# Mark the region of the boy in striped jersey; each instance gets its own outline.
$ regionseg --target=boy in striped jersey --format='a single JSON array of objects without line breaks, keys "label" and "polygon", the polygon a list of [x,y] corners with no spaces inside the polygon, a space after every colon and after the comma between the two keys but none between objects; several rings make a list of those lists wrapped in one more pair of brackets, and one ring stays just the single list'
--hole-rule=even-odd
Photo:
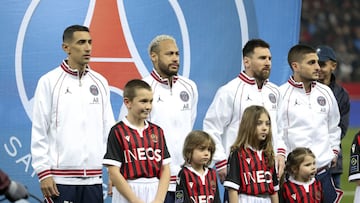
[{"label": "boy in striped jersey", "polygon": [[175,195],[175,203],[198,203],[202,202],[211,203],[221,203],[217,182],[218,183],[215,170],[208,167],[212,160],[213,155],[215,151],[215,143],[207,132],[195,130],[188,134],[185,140],[183,150],[183,156],[185,160],[185,163],[183,167],[180,171],[177,178],[177,183]]},{"label": "boy in striped jersey", "polygon": [[135,202],[164,202],[168,188],[170,179],[170,170],[169,166],[170,160],[170,156],[166,144],[163,131],[160,127],[146,120],[152,108],[153,94],[150,86],[145,82],[138,79],[130,80],[125,86],[124,91],[124,105],[128,108],[128,113],[126,117],[111,128],[108,140],[107,151],[104,157],[103,164],[107,166],[112,184],[117,188],[113,192],[112,203]]}]

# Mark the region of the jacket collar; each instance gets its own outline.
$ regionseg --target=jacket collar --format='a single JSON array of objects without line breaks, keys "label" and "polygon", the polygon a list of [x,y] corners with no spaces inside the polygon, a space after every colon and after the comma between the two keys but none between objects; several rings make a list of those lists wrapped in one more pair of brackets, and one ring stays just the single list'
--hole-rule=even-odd
[{"label": "jacket collar", "polygon": [[[245,72],[246,71],[242,71],[238,76],[240,79],[246,83],[250,84],[251,85],[256,85],[256,79],[247,75]],[[263,84],[262,86],[264,86],[269,80],[270,79],[266,79]]]},{"label": "jacket collar", "polygon": [[[157,73],[155,69],[153,69],[151,73],[151,75],[154,79],[160,83],[167,85],[169,85],[169,81],[168,78],[163,78]],[[172,84],[175,84],[178,79],[178,75],[174,75],[172,79]]]},{"label": "jacket collar", "polygon": [[[302,89],[305,89],[304,86],[303,82],[296,82],[293,77],[292,75],[288,80],[288,83],[292,85],[294,87]],[[312,89],[316,84],[316,81],[312,81],[311,86]]]},{"label": "jacket collar", "polygon": [[[67,60],[65,60],[67,59],[63,60],[60,66],[65,72],[74,76],[79,76],[79,74],[78,70],[74,69],[71,69],[69,65],[67,64]],[[89,72],[90,68],[88,65],[87,65],[84,71],[83,75],[84,75]]]}]

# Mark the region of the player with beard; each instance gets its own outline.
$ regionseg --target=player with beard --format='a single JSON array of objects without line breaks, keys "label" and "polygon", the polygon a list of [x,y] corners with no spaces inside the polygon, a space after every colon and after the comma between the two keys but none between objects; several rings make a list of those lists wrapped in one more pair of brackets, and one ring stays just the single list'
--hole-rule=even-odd
[{"label": "player with beard", "polygon": [[268,80],[271,68],[271,56],[270,47],[268,43],[260,39],[252,39],[246,43],[243,49],[243,62],[245,69],[237,77],[218,89],[216,94],[206,114],[203,124],[203,130],[210,134],[216,143],[216,149],[213,160],[218,171],[220,180],[223,182],[227,173],[227,158],[230,152],[230,147],[236,138],[242,116],[245,109],[252,105],[257,105],[265,107],[269,113],[273,124],[272,133],[274,137],[274,145],[277,138],[276,127],[275,121],[279,104],[280,93],[277,86]]},{"label": "player with beard", "polygon": [[[153,66],[152,74],[142,79],[150,85],[153,91],[153,108],[147,120],[158,125],[163,129],[167,144],[172,158],[170,165],[171,175],[170,184],[165,202],[175,202],[176,177],[180,170],[183,163],[182,148],[184,142],[187,135],[193,128],[195,121],[197,112],[198,92],[196,84],[191,80],[182,76],[178,75],[180,61],[179,50],[177,46],[176,41],[172,36],[166,35],[158,35],[151,42],[148,50]],[[127,114],[127,110],[123,104],[120,113],[120,118]]]},{"label": "player with beard", "polygon": [[282,103],[279,109],[278,120],[277,122],[279,131],[279,136],[277,153],[279,165],[283,166],[284,160],[286,155],[297,147],[307,147],[313,152],[316,158],[316,163],[317,173],[316,177],[321,183],[326,194],[324,198],[324,202],[336,202],[342,192],[335,190],[334,185],[329,168],[335,165],[339,151],[341,129],[338,125],[340,120],[340,115],[336,99],[331,89],[327,86],[318,82],[320,67],[318,63],[319,58],[315,50],[311,47],[299,44],[292,47],[288,54],[288,62],[293,72],[293,74],[286,83],[280,86],[280,90],[282,98]]}]

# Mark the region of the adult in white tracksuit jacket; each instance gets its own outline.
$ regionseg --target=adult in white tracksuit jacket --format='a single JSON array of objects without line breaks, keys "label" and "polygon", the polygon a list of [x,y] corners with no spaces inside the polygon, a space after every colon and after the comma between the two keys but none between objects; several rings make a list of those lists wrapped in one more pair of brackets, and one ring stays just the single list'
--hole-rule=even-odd
[{"label": "adult in white tracksuit jacket", "polygon": [[230,149],[234,142],[238,134],[239,126],[244,110],[251,105],[257,105],[265,107],[270,115],[274,149],[276,145],[277,139],[276,120],[279,103],[280,93],[277,86],[269,81],[269,77],[272,63],[271,60],[272,58],[269,44],[261,39],[252,39],[247,42],[243,48],[243,57],[244,71],[240,73],[237,77],[218,89],[212,102],[208,109],[203,122],[203,130],[210,134],[213,138],[216,144],[216,150],[213,158],[221,181],[225,180],[227,163],[227,159],[229,155]]},{"label": "adult in white tracksuit jacket", "polygon": [[329,166],[332,160],[339,153],[340,135],[341,131],[338,126],[340,118],[337,102],[330,88],[327,86],[315,81],[312,84],[311,92],[306,92],[302,82],[295,82],[292,77],[287,82],[280,87],[282,98],[282,103],[279,111],[278,122],[280,132],[278,133],[282,138],[279,143],[278,148],[278,154],[283,154],[284,156],[289,153],[297,147],[308,147],[315,155],[317,168]]},{"label": "adult in white tracksuit jacket", "polygon": [[[172,36],[166,35],[157,35],[151,42],[149,46],[149,53],[153,66],[151,74],[142,79],[151,86],[153,93],[152,109],[150,114],[148,120],[158,125],[164,130],[164,134],[171,157],[170,169],[171,173],[170,183],[165,201],[163,202],[174,202],[176,186],[176,178],[184,162],[182,151],[184,141],[186,137],[193,129],[197,113],[198,93],[197,87],[194,81],[185,77],[178,75],[180,61],[179,52],[176,41]],[[120,118],[123,118],[128,112],[123,104],[120,114]]]},{"label": "adult in white tracksuit jacket", "polygon": [[40,78],[35,93],[33,106],[32,129],[31,151],[32,157],[32,165],[36,172],[40,181],[50,176],[52,176],[57,184],[83,185],[86,184],[102,184],[102,162],[104,154],[106,150],[106,144],[109,131],[115,122],[110,102],[110,93],[107,80],[103,76],[91,70],[88,65],[80,79],[77,70],[70,69],[65,59],[60,66],[52,70]]},{"label": "adult in white tracksuit jacket", "polygon": [[336,163],[337,157],[340,147],[341,130],[339,126],[340,116],[337,101],[331,89],[327,86],[318,82],[320,67],[318,63],[319,58],[315,49],[306,45],[300,44],[294,46],[289,50],[288,57],[288,63],[294,73],[287,82],[280,86],[281,97],[282,97],[280,108],[278,112],[278,123],[279,135],[282,139],[278,140],[277,160],[280,172],[285,160],[286,155],[298,147],[305,147],[310,149],[314,154],[316,158],[317,173],[316,178],[321,182],[323,190],[327,192],[324,198],[324,202],[337,202],[342,195],[335,187],[329,169],[330,166]]},{"label": "adult in white tracksuit jacket", "polygon": [[[270,114],[272,124],[272,133],[275,137],[277,133],[276,119],[277,117],[277,112],[279,105],[280,92],[277,86],[266,79],[261,89],[258,88],[255,78],[249,77],[245,72],[241,72],[238,76],[219,89],[216,94],[206,114],[203,124],[203,129],[211,135],[216,144],[216,150],[213,157],[216,168],[219,170],[226,166],[228,157],[230,152],[230,147],[234,142],[237,136],[240,122],[244,111],[246,108],[252,105],[257,105],[264,106]],[[276,139],[273,137],[274,147],[276,144]]]}]

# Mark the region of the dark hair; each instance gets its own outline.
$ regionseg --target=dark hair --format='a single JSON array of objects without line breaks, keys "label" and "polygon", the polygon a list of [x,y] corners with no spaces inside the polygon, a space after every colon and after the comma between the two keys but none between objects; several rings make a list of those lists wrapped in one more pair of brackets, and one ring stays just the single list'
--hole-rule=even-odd
[{"label": "dark hair", "polygon": [[243,48],[242,53],[243,51],[243,57],[248,56],[248,57],[254,53],[254,49],[258,47],[266,48],[270,48],[270,45],[268,43],[261,39],[252,39],[247,42]]},{"label": "dark hair", "polygon": [[212,160],[213,155],[215,151],[215,143],[209,134],[204,131],[198,130],[192,130],[187,136],[184,142],[183,151],[183,157],[185,161],[186,165],[191,163],[192,156],[194,149],[195,149],[204,145],[209,147],[211,153],[210,158],[206,166],[210,165]]},{"label": "dark hair", "polygon": [[305,55],[311,53],[316,53],[316,50],[310,46],[302,44],[299,44],[294,46],[289,50],[288,57],[288,63],[291,68],[292,68],[291,64],[294,62],[299,62],[303,60]]},{"label": "dark hair", "polygon": [[73,36],[73,33],[78,31],[82,31],[89,32],[89,28],[85,26],[79,25],[73,25],[68,27],[64,30],[63,37],[63,42],[67,42],[72,40]]},{"label": "dark hair", "polygon": [[123,96],[124,98],[128,98],[131,102],[136,96],[136,90],[141,89],[146,89],[150,91],[152,91],[152,90],[149,84],[142,80],[138,79],[134,79],[127,82],[124,88]]},{"label": "dark hair", "polygon": [[315,156],[312,151],[308,148],[303,147],[300,147],[296,148],[291,152],[288,154],[285,167],[285,173],[287,173],[289,175],[295,175],[293,171],[298,170],[302,162],[304,161],[306,155],[307,156],[313,156],[311,157],[315,158]]}]

